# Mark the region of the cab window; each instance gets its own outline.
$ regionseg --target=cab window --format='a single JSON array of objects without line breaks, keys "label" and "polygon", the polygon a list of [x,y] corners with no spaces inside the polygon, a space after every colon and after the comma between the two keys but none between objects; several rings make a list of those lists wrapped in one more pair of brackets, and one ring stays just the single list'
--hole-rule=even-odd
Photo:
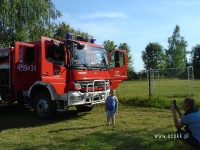
[{"label": "cab window", "polygon": [[34,59],[35,53],[34,47],[27,47],[26,51],[25,62],[26,63],[34,63]]}]

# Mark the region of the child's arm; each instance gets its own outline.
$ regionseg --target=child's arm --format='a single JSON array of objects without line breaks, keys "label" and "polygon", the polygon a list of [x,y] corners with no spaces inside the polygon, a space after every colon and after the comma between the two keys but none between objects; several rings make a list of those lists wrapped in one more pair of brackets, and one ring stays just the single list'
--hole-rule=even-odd
[{"label": "child's arm", "polygon": [[118,102],[116,102],[116,113],[118,110]]},{"label": "child's arm", "polygon": [[116,112],[118,111],[118,102],[119,102],[117,97],[115,97],[116,107],[115,113]]},{"label": "child's arm", "polygon": [[105,111],[107,111],[107,99],[106,97],[105,104]]}]

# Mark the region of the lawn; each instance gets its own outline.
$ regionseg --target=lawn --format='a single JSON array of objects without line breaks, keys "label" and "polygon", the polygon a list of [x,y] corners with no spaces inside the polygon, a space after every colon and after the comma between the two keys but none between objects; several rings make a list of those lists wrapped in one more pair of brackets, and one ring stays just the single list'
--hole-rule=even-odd
[{"label": "lawn", "polygon": [[113,150],[111,149],[120,150],[175,150],[179,149],[184,150],[188,149],[181,143],[179,141],[172,138],[155,138],[155,135],[173,135],[175,131],[170,111],[169,109],[150,108],[127,106],[120,104],[119,111],[116,116],[116,126],[105,126],[105,116],[104,107],[100,105],[96,107],[89,113],[79,113],[72,107],[69,112],[59,113],[55,119],[50,121],[40,120],[36,118],[32,109],[26,108],[22,109],[16,106],[9,108],[0,108],[0,115],[1,119],[0,124],[0,149],[11,150],[33,150],[37,149],[42,150],[53,150],[57,149],[66,150]]},{"label": "lawn", "polygon": [[[106,119],[103,104],[96,107],[89,113],[78,113],[75,108],[70,108],[70,110],[64,113],[58,113],[57,117],[53,120],[40,120],[36,118],[32,109],[30,108],[21,108],[17,106],[13,106],[8,108],[0,108],[0,149],[11,150],[33,150],[37,149],[42,150],[53,150],[57,149],[66,150],[133,150],[176,150],[178,149],[185,150],[189,149],[179,141],[173,138],[168,138],[169,135],[174,137],[175,129],[173,123],[172,116],[169,108],[172,103],[172,99],[177,99],[177,104],[181,105],[184,97],[188,95],[188,81],[175,79],[167,80],[162,80],[152,83],[153,96],[149,102],[148,97],[148,85],[147,81],[125,81],[121,83],[117,90],[117,95],[120,102],[119,111],[116,117],[116,126],[106,126]],[[200,107],[200,101],[198,100],[200,96],[200,80],[194,80],[194,93],[191,94],[195,98],[197,106]],[[166,138],[155,138],[160,135]]]},{"label": "lawn", "polygon": [[[193,96],[196,98],[200,98],[200,80],[196,80],[188,82],[188,80],[174,79],[159,79],[155,80],[152,80],[151,85],[151,90],[153,95],[155,96],[159,96],[167,98],[174,98],[178,97],[180,98],[188,96]],[[117,90],[118,97],[119,97],[122,99],[132,99],[139,96],[140,97],[145,98],[143,97],[148,97],[148,81],[146,80],[136,80],[134,81],[123,81],[119,86]]]}]

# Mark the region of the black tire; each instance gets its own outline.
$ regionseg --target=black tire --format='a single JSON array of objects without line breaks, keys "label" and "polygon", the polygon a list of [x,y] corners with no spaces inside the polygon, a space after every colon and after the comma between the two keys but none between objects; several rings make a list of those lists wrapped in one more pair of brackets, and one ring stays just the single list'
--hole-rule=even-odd
[{"label": "black tire", "polygon": [[50,95],[45,92],[41,92],[37,93],[34,99],[34,111],[36,115],[39,119],[43,119],[46,120],[51,119],[55,116],[56,112],[56,105],[55,101],[52,101]]},{"label": "black tire", "polygon": [[0,86],[0,93],[1,99],[6,101],[9,102],[10,92],[10,88],[6,86]]},{"label": "black tire", "polygon": [[24,99],[18,99],[17,102],[20,107],[23,107],[25,103]]},{"label": "black tire", "polygon": [[91,106],[86,105],[82,106],[76,106],[76,109],[80,112],[88,112],[93,111],[91,110],[95,107],[93,105]]}]

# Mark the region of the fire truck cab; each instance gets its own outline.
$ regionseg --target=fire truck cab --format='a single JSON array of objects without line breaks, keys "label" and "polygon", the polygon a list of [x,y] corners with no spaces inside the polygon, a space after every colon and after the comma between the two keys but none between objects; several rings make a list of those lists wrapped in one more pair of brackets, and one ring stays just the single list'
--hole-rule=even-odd
[{"label": "fire truck cab", "polygon": [[94,43],[94,39],[86,39],[80,36],[75,37],[67,33],[65,40],[56,40],[42,36],[40,41],[28,42],[16,42],[14,47],[0,49],[0,106],[8,106],[16,101],[21,105],[28,105],[32,106],[37,117],[41,119],[49,119],[53,117],[57,111],[65,111],[70,107],[75,106],[78,111],[91,111],[95,105],[98,104],[104,103],[106,98],[109,94],[110,89],[114,89],[117,88],[121,81],[127,79],[127,58],[125,50],[116,50],[112,51],[107,54],[103,47]]}]

